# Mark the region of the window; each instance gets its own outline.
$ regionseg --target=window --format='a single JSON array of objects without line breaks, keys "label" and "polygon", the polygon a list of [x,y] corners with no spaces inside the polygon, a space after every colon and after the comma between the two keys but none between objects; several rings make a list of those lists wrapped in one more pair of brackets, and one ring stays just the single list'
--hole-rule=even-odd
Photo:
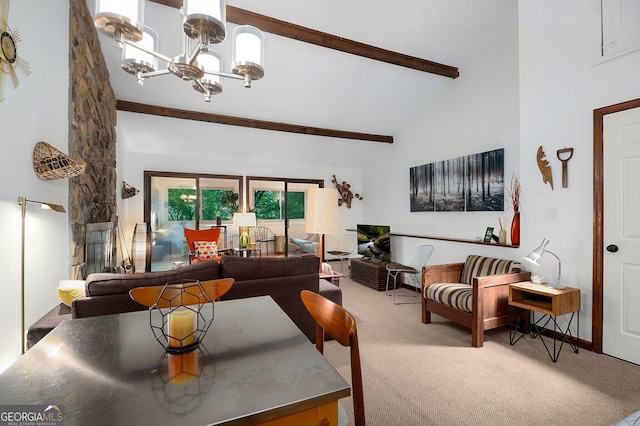
[{"label": "window", "polygon": [[269,227],[281,244],[278,250],[286,256],[289,256],[289,243],[291,238],[302,238],[306,232],[305,213],[306,192],[311,188],[322,187],[324,182],[319,179],[285,178],[246,176],[246,195],[245,206],[252,211],[256,212],[257,219],[261,221],[268,221],[264,224]]},{"label": "window", "polygon": [[601,58],[606,59],[614,58],[636,50],[640,49],[640,3],[636,0],[601,0],[601,39],[600,54]]},{"label": "window", "polygon": [[[218,216],[223,225],[230,225],[235,212],[240,211],[239,203],[242,198],[242,176],[163,172],[146,172],[145,173],[145,222],[150,224],[151,233],[149,240],[151,249],[149,265],[145,265],[145,270],[168,270],[177,262],[186,262],[188,252],[184,235],[184,228],[203,229],[217,225]],[[221,242],[223,248],[227,248],[226,227]]]},{"label": "window", "polygon": [[[281,220],[285,219],[284,191],[270,190],[254,190],[254,208],[257,219],[268,220]],[[304,219],[305,206],[304,199],[304,192],[288,192],[289,214],[288,219]]]}]

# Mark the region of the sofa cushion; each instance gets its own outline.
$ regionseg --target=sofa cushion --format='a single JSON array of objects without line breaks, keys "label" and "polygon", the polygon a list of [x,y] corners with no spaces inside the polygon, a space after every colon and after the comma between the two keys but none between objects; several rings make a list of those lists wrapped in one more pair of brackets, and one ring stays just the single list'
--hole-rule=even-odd
[{"label": "sofa cushion", "polygon": [[319,270],[319,259],[313,255],[308,256],[275,258],[271,257],[254,257],[250,258],[231,256],[223,256],[220,262],[223,278],[233,278],[237,281],[244,281],[260,279],[276,278],[312,274],[318,274]]},{"label": "sofa cushion", "polygon": [[474,277],[508,273],[519,272],[521,268],[520,262],[475,255],[469,255],[464,265],[461,276],[461,283],[472,285]]},{"label": "sofa cushion", "polygon": [[101,274],[90,274],[87,278],[85,286],[86,295],[91,297],[109,295],[124,294],[128,295],[129,290],[136,287],[147,286],[163,285],[169,282],[188,279],[195,280],[209,280],[221,278],[220,263],[213,261],[208,261],[186,266],[175,270],[152,272],[141,274],[115,274],[111,273]]},{"label": "sofa cushion", "polygon": [[342,306],[342,292],[339,286],[332,283],[325,279],[319,279],[319,293],[326,298],[341,306]]},{"label": "sofa cushion", "polygon": [[462,283],[437,283],[426,286],[426,291],[424,297],[450,307],[467,312],[472,312],[473,298],[473,289],[471,285]]}]

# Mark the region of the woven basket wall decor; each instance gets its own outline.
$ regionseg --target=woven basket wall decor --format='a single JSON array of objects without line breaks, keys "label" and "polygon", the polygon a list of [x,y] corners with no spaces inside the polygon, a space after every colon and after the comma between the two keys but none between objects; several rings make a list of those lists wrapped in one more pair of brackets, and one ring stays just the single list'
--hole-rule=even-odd
[{"label": "woven basket wall decor", "polygon": [[44,180],[54,180],[74,177],[84,173],[86,165],[84,161],[80,160],[75,160],[46,142],[40,141],[35,145],[33,156],[33,167],[35,172],[39,179]]}]

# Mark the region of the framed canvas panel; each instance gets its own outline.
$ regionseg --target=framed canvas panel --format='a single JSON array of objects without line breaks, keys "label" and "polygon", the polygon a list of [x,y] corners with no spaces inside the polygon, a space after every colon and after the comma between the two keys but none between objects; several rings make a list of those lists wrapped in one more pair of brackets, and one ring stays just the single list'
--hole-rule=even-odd
[{"label": "framed canvas panel", "polygon": [[410,212],[434,211],[434,163],[430,163],[410,168]]},{"label": "framed canvas panel", "polygon": [[504,148],[466,156],[466,177],[465,181],[466,191],[466,211],[504,211]]},{"label": "framed canvas panel", "polygon": [[410,168],[410,212],[441,211],[449,212],[466,211],[504,211],[504,148],[422,165]]}]

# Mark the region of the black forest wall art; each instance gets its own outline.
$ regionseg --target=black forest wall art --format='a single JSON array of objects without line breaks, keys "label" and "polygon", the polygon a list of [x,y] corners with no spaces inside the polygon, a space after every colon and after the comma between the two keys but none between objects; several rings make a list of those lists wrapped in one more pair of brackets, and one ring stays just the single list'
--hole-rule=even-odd
[{"label": "black forest wall art", "polygon": [[418,166],[410,168],[410,206],[411,212],[431,211],[504,211],[504,148],[490,151]]}]

